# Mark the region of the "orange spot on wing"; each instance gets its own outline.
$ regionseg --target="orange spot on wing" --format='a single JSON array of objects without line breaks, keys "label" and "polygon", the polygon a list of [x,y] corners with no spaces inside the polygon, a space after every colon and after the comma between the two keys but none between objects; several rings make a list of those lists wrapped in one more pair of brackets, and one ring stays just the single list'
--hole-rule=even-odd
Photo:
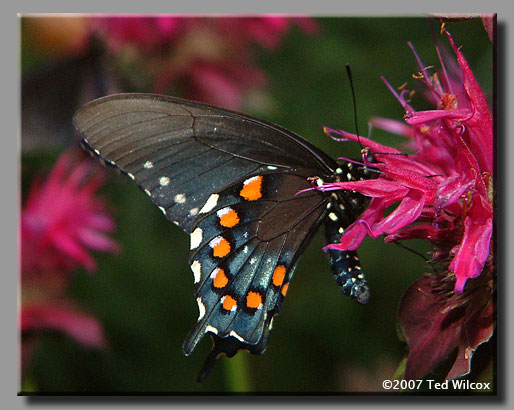
[{"label": "orange spot on wing", "polygon": [[213,250],[213,255],[220,258],[225,256],[229,254],[231,249],[230,243],[224,238],[222,238],[214,245]]},{"label": "orange spot on wing", "polygon": [[229,311],[233,309],[233,308],[237,306],[237,302],[233,297],[229,295],[225,295],[223,299],[223,305],[222,305],[224,309]]},{"label": "orange spot on wing", "polygon": [[214,287],[218,288],[222,288],[226,286],[229,280],[225,273],[226,272],[222,269],[218,269],[218,270],[215,277],[214,276],[213,283]]},{"label": "orange spot on wing", "polygon": [[259,176],[252,178],[247,182],[246,182],[240,192],[240,196],[249,201],[253,201],[262,198],[262,176]]},{"label": "orange spot on wing", "polygon": [[288,289],[289,283],[290,282],[286,283],[285,283],[282,288],[281,291],[282,296],[284,296],[285,298]]},{"label": "orange spot on wing", "polygon": [[220,218],[220,224],[225,227],[230,228],[238,224],[240,221],[239,217],[236,211],[232,209],[230,209],[227,213],[223,214]]},{"label": "orange spot on wing", "polygon": [[274,270],[272,278],[272,282],[274,286],[279,286],[283,283],[286,271],[286,269],[284,265],[278,265]]},{"label": "orange spot on wing", "polygon": [[247,307],[256,309],[260,307],[262,303],[262,296],[257,292],[251,291],[247,293],[246,301]]}]

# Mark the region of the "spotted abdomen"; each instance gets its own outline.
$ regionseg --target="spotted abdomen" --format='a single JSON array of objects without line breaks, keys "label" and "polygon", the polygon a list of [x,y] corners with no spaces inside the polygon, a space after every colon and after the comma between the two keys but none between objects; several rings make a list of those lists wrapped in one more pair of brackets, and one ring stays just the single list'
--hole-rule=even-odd
[{"label": "spotted abdomen", "polygon": [[[369,296],[369,289],[364,275],[362,272],[359,259],[357,253],[353,251],[334,249],[329,248],[327,251],[332,273],[339,287],[345,295],[364,304],[368,302]],[[354,193],[347,193],[348,197],[344,198],[334,193],[328,206],[328,213],[324,220],[325,232],[325,236],[328,244],[338,244],[344,231],[353,221],[354,213],[360,211],[355,207],[350,209],[355,212],[349,212],[348,203],[361,201],[360,194]]]}]

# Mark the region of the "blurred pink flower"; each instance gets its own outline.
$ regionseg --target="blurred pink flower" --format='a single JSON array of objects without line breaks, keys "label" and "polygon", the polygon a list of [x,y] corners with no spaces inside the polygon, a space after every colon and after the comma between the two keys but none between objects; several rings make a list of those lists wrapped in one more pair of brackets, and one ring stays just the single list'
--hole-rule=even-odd
[{"label": "blurred pink flower", "polygon": [[[318,188],[323,190],[346,189],[357,191],[371,198],[369,206],[362,216],[345,231],[339,244],[328,245],[332,248],[353,250],[358,247],[366,235],[375,238],[384,234],[386,242],[414,238],[426,238],[434,244],[437,250],[434,254],[435,260],[448,261],[448,269],[456,275],[455,291],[462,294],[467,279],[479,276],[488,259],[492,257],[491,239],[493,227],[493,128],[492,119],[486,99],[463,55],[448,32],[444,31],[457,57],[458,65],[453,61],[444,62],[439,50],[441,69],[430,75],[410,44],[421,69],[416,76],[425,86],[425,97],[438,108],[432,110],[415,111],[408,100],[410,93],[405,87],[398,93],[384,80],[388,87],[405,109],[405,124],[385,119],[375,119],[375,125],[408,138],[410,148],[416,152],[408,156],[395,149],[346,132],[327,129],[328,133],[338,134],[349,140],[359,141],[369,147],[377,162],[366,164],[380,171],[380,177],[370,180],[327,184]],[[386,216],[385,211],[394,205],[398,206]]]},{"label": "blurred pink flower", "polygon": [[247,17],[190,17],[175,15],[141,16],[134,17],[124,16],[111,16],[92,19],[93,30],[102,38],[121,65],[120,67],[131,81],[144,89],[148,87],[159,93],[178,93],[185,97],[233,109],[241,109],[246,94],[251,91],[261,89],[266,82],[265,74],[258,69],[254,61],[253,45],[259,45],[269,50],[277,47],[284,38],[290,28],[295,24],[307,34],[313,34],[318,30],[317,22],[307,17],[267,14]]},{"label": "blurred pink flower", "polygon": [[257,68],[251,65],[210,61],[206,60],[196,62],[182,71],[171,71],[163,73],[157,80],[155,87],[158,92],[164,92],[172,83],[180,83],[184,94],[189,98],[193,100],[205,102],[230,109],[236,110],[243,105],[244,93],[246,89],[261,87],[266,81],[265,75]]},{"label": "blurred pink flower", "polygon": [[28,303],[22,307],[20,320],[22,333],[29,332],[42,329],[45,330],[51,329],[60,331],[75,339],[85,347],[100,348],[105,348],[106,344],[103,330],[99,322],[94,317],[82,312],[70,303],[69,301],[60,302],[38,303]]},{"label": "blurred pink flower", "polygon": [[163,15],[159,17],[129,16],[118,16],[100,17],[92,20],[94,30],[98,32],[106,41],[108,46],[114,49],[129,45],[137,47],[144,52],[152,52],[169,45],[178,33],[181,25],[182,19],[179,17]]},{"label": "blurred pink flower", "polygon": [[106,342],[102,327],[96,318],[80,310],[67,294],[71,269],[82,266],[91,271],[96,270],[96,263],[88,251],[93,250],[107,252],[114,252],[118,250],[118,244],[106,234],[114,229],[114,222],[106,210],[104,202],[96,195],[103,179],[98,168],[86,159],[81,159],[76,152],[69,151],[61,155],[46,180],[37,179],[31,186],[21,214],[21,284],[19,322],[22,337],[22,370],[28,365],[34,350],[34,339],[27,337],[38,330],[57,330],[71,337],[86,347],[105,348]]},{"label": "blurred pink flower", "polygon": [[96,18],[92,20],[94,29],[106,40],[108,45],[114,47],[120,47],[126,45],[136,46],[143,52],[153,52],[156,48],[168,46],[190,32],[206,30],[214,36],[219,36],[225,41],[230,40],[232,46],[244,43],[255,42],[266,48],[272,48],[278,45],[292,25],[297,24],[306,34],[315,34],[318,29],[317,23],[312,19],[307,17],[276,14],[267,14],[255,16],[223,17],[191,17],[175,14],[160,14],[155,16],[151,15],[115,15]]},{"label": "blurred pink flower", "polygon": [[68,282],[63,280],[57,287],[50,277],[40,277],[39,279],[26,282],[22,284],[22,301],[19,313],[18,321],[21,334],[21,366],[22,372],[29,366],[37,347],[38,341],[37,334],[42,331],[57,331],[73,339],[86,348],[105,349],[107,344],[103,328],[99,321],[92,315],[80,309],[66,294]]},{"label": "blurred pink flower", "polygon": [[47,179],[43,182],[37,179],[30,188],[21,216],[22,271],[24,275],[36,275],[55,270],[60,271],[82,266],[92,272],[97,268],[94,258],[90,255],[89,250],[105,252],[117,252],[118,244],[106,234],[114,230],[114,221],[106,210],[104,202],[96,194],[102,182],[102,174],[86,160],[78,160],[69,152],[61,155]]},{"label": "blurred pink flower", "polygon": [[266,48],[273,48],[279,45],[293,24],[297,25],[307,34],[311,35],[316,33],[318,29],[317,23],[313,19],[306,17],[296,17],[278,14],[266,14],[256,17],[225,17],[217,18],[216,22],[219,31],[228,37],[238,38],[248,42],[255,42]]}]

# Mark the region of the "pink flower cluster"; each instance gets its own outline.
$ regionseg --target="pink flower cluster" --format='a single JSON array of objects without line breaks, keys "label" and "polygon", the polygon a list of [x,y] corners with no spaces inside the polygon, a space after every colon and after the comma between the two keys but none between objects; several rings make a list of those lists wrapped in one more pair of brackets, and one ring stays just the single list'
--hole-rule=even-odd
[{"label": "pink flower cluster", "polygon": [[[380,172],[380,177],[372,180],[326,184],[319,188],[325,190],[346,189],[356,191],[371,198],[369,206],[357,221],[346,230],[339,243],[328,247],[346,250],[355,250],[367,235],[374,238],[384,234],[386,242],[414,238],[427,238],[435,247],[434,260],[448,261],[448,269],[456,275],[455,291],[462,294],[467,279],[479,276],[492,253],[491,240],[493,229],[493,124],[487,101],[466,60],[449,33],[443,28],[457,58],[457,65],[453,59],[445,64],[438,47],[441,68],[431,75],[411,46],[421,70],[416,76],[424,83],[426,98],[437,107],[433,110],[417,111],[409,104],[410,91],[402,87],[398,93],[388,82],[383,80],[405,110],[405,120],[406,124],[388,119],[375,119],[374,124],[379,127],[408,138],[410,148],[416,152],[412,155],[406,155],[395,149],[343,131],[326,129],[327,133],[335,133],[349,140],[357,141],[369,147],[378,163],[366,163]],[[396,205],[395,209],[386,216],[386,210]]]},{"label": "pink flower cluster", "polygon": [[116,252],[117,244],[106,234],[114,229],[114,222],[105,209],[105,205],[95,194],[101,185],[103,178],[88,161],[75,161],[70,154],[64,154],[59,159],[45,182],[36,181],[30,189],[22,213],[21,223],[22,237],[22,270],[24,274],[35,274],[51,271],[68,271],[82,264],[89,272],[96,270],[96,264],[88,249],[105,252]]},{"label": "pink flower cluster", "polygon": [[267,48],[277,47],[294,22],[307,33],[312,34],[317,31],[317,25],[312,19],[304,17],[295,17],[277,14],[267,14],[251,17],[188,17],[184,15],[170,14],[161,14],[157,16],[140,16],[120,15],[96,18],[97,30],[103,34],[111,47],[135,46],[144,52],[151,52],[168,47],[180,41],[182,36],[194,31],[200,32],[204,30],[215,36],[219,36],[226,41],[230,41],[230,46],[234,47],[243,44],[256,43]]},{"label": "pink flower cluster", "polygon": [[[78,159],[72,151],[62,154],[45,181],[37,180],[31,186],[21,214],[21,294],[20,325],[21,331],[24,335],[40,329],[54,329],[65,333],[87,347],[103,348],[106,343],[101,325],[92,315],[81,311],[69,297],[67,291],[71,270],[81,266],[91,272],[96,269],[96,263],[89,251],[114,252],[118,251],[118,244],[107,235],[114,230],[114,222],[106,209],[104,202],[96,194],[103,181],[103,177],[95,166],[86,159]],[[24,368],[30,359],[32,351],[31,345],[24,342],[22,348],[22,361]]]},{"label": "pink flower cluster", "polygon": [[306,33],[311,34],[317,32],[317,25],[314,20],[303,17],[293,17],[281,15],[262,15],[247,17],[192,17],[162,14],[157,16],[128,16],[100,17],[92,20],[94,30],[105,42],[118,61],[133,64],[141,71],[136,75],[149,77],[155,91],[161,93],[178,92],[185,97],[233,109],[241,109],[245,94],[252,90],[259,90],[266,82],[265,74],[254,64],[253,44],[269,49],[278,46],[294,22]]}]

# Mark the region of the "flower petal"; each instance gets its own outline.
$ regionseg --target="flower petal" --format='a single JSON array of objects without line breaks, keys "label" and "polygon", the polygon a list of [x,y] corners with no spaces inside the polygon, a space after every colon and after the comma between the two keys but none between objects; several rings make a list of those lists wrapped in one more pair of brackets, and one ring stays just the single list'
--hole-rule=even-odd
[{"label": "flower petal", "polygon": [[431,121],[443,119],[448,119],[461,120],[469,118],[471,114],[470,110],[466,109],[458,109],[454,110],[435,110],[421,111],[413,112],[408,115],[405,120],[409,125],[413,126],[417,126],[425,123]]},{"label": "flower petal", "polygon": [[371,119],[372,125],[376,127],[389,132],[395,134],[403,136],[407,138],[413,138],[414,136],[415,130],[411,127],[402,122],[386,118],[376,117]]},{"label": "flower petal", "polygon": [[340,189],[351,190],[362,193],[364,195],[375,198],[400,198],[408,193],[408,188],[404,187],[396,182],[383,179],[374,179],[370,180],[356,181],[330,183],[322,185],[319,189],[322,190],[338,190]]},{"label": "flower petal", "polygon": [[74,238],[69,236],[65,232],[57,231],[52,234],[53,245],[56,246],[54,247],[71,258],[77,261],[84,266],[87,270],[91,272],[96,270],[96,263],[94,260]]},{"label": "flower petal", "polygon": [[422,212],[425,201],[424,194],[418,191],[411,190],[401,202],[395,210],[384,219],[372,226],[372,231],[374,236],[378,236],[384,233],[391,234],[415,221]]},{"label": "flower petal", "polygon": [[465,123],[473,129],[474,137],[478,143],[475,148],[484,152],[484,159],[480,165],[483,171],[487,171],[492,172],[493,156],[493,127],[492,118],[487,101],[464,56],[460,50],[456,45],[451,35],[445,30],[448,39],[457,57],[458,63],[463,74],[464,82],[464,87],[474,109],[473,116]]},{"label": "flower petal", "polygon": [[383,217],[386,206],[385,202],[380,199],[373,198],[370,202],[370,204],[358,220],[349,226],[345,231],[339,244],[329,244],[323,248],[326,252],[326,249],[353,250],[358,248],[366,236],[366,235],[371,233],[370,226],[377,220]]},{"label": "flower petal", "polygon": [[454,174],[446,179],[440,184],[437,189],[436,199],[434,203],[434,206],[438,211],[454,203],[460,199],[462,195],[471,189],[474,185],[474,180],[465,180],[465,176],[461,174]]},{"label": "flower petal", "polygon": [[118,252],[119,248],[118,244],[112,239],[100,231],[85,228],[77,232],[77,236],[83,244],[92,249],[97,251],[114,253]]},{"label": "flower petal", "polygon": [[455,291],[461,293],[463,292],[465,284],[468,278],[474,278],[480,275],[487,259],[489,255],[489,250],[492,231],[492,217],[488,217],[488,213],[479,211],[478,206],[474,206],[475,210],[470,216],[466,217],[464,224],[464,233],[462,241],[456,254],[449,267],[450,270],[455,273],[457,280],[455,286]]}]

